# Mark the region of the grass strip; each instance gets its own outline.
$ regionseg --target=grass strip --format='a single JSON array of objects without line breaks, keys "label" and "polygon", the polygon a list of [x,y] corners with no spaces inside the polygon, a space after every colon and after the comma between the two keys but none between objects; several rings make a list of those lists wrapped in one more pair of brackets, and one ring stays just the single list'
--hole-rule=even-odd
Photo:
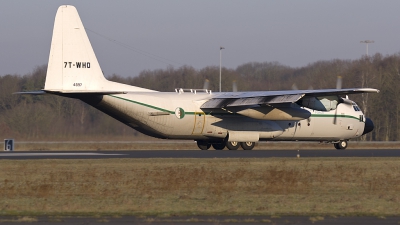
[{"label": "grass strip", "polygon": [[169,216],[176,215],[297,215],[378,215],[387,216],[400,214],[400,158],[295,158],[291,159],[273,158],[262,159],[104,159],[82,160],[1,160],[0,169],[0,215],[7,215],[143,215]]}]

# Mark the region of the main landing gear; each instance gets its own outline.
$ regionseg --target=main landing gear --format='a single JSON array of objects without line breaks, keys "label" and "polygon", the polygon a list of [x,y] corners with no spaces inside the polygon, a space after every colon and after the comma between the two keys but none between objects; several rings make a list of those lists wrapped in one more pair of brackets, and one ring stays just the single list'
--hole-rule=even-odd
[{"label": "main landing gear", "polygon": [[205,141],[197,141],[197,146],[202,150],[208,150],[211,146],[211,144]]},{"label": "main landing gear", "polygon": [[334,147],[338,150],[343,150],[347,148],[348,144],[349,143],[345,140],[342,140],[336,143],[334,143]]},{"label": "main landing gear", "polygon": [[230,142],[229,141],[225,142],[210,143],[206,141],[200,140],[198,140],[197,143],[198,147],[202,150],[208,150],[212,145],[215,150],[222,150],[226,147],[230,150],[238,150],[240,146],[244,150],[251,150],[254,148],[255,144],[255,142],[238,142],[234,141]]},{"label": "main landing gear", "polygon": [[254,148],[255,144],[255,142],[241,142],[240,144],[244,151],[245,150],[252,150]]}]

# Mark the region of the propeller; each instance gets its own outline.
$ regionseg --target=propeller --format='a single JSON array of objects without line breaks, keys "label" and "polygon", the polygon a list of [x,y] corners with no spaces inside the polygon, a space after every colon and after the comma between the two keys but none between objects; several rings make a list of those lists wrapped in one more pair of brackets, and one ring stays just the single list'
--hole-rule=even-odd
[{"label": "propeller", "polygon": [[232,92],[237,92],[238,91],[237,84],[236,80],[233,80],[232,85]]},{"label": "propeller", "polygon": [[[296,83],[292,84],[291,88],[293,89],[291,90],[299,90],[296,84],[294,84]],[[310,85],[307,90],[313,90],[313,86],[311,85]]]},{"label": "propeller", "polygon": [[[338,76],[337,78],[336,89],[342,89],[342,76]],[[352,105],[352,101],[348,99],[347,95],[346,98],[341,98],[339,97],[341,103]],[[336,126],[337,122],[337,108],[339,107],[336,107],[334,116],[334,120],[333,122]]]},{"label": "propeller", "polygon": [[[336,85],[336,89],[342,89],[342,78],[343,77],[339,76],[338,75]],[[297,83],[293,83],[291,87],[293,91],[294,90],[299,90],[296,84]],[[313,86],[311,84],[308,88],[308,90],[313,90]]]},{"label": "propeller", "polygon": [[203,89],[208,89],[209,87],[209,80],[207,79],[205,79],[203,87]]},{"label": "propeller", "polygon": [[342,77],[340,76],[337,77],[336,89],[342,89]]},{"label": "propeller", "polygon": [[[238,81],[234,80],[232,82],[232,92],[237,92],[238,90],[237,86],[237,82]],[[210,84],[210,83],[209,79],[205,79],[203,86],[203,89],[208,89]]]},{"label": "propeller", "polygon": [[[342,76],[338,76],[337,79],[336,89],[342,89]],[[341,98],[341,102],[347,104],[351,105],[354,103],[348,98],[347,94],[345,98]]]}]

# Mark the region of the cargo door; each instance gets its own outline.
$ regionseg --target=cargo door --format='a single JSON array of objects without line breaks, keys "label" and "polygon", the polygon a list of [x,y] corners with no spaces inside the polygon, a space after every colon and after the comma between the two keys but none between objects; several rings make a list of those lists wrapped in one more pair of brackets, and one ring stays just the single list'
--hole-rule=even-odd
[{"label": "cargo door", "polygon": [[205,113],[203,112],[195,112],[194,115],[194,126],[192,134],[202,134],[204,128],[205,120]]}]

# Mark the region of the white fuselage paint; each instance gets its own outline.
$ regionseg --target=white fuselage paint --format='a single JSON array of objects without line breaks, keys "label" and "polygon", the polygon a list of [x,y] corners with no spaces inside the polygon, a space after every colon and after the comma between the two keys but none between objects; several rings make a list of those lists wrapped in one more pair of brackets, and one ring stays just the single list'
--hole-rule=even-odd
[{"label": "white fuselage paint", "polygon": [[203,103],[212,98],[212,94],[206,93],[144,92],[136,92],[126,94],[104,95],[101,101],[93,106],[105,112],[124,123],[148,135],[161,138],[172,139],[189,139],[193,140],[224,139],[230,131],[233,141],[284,140],[336,141],[349,139],[361,136],[365,125],[364,117],[361,111],[356,111],[351,104],[339,104],[335,110],[325,111],[318,111],[300,107],[311,112],[311,117],[303,120],[297,120],[277,121],[254,119],[222,109],[205,110],[200,108]]}]

